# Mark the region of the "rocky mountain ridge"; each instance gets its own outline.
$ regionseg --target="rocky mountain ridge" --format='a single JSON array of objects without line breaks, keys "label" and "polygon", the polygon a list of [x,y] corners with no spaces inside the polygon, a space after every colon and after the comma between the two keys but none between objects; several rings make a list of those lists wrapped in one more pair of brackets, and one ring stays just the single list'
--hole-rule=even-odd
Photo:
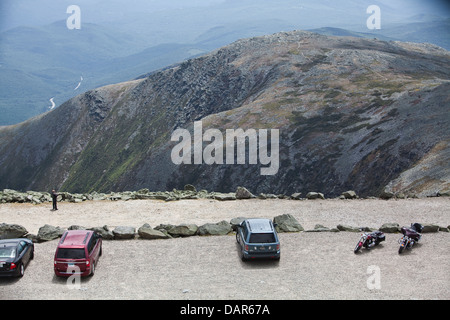
[{"label": "rocky mountain ridge", "polygon": [[[229,192],[244,185],[256,194],[269,192],[287,194],[319,190],[332,197],[351,189],[363,196],[378,195],[384,190],[421,195],[444,193],[450,189],[449,152],[449,52],[433,45],[326,36],[300,30],[241,40],[203,56],[151,74],[145,78],[94,89],[71,99],[55,110],[14,126],[0,127],[0,187],[21,190],[47,190],[54,188],[70,192],[100,192],[147,189],[158,191],[180,188],[189,183],[201,189]],[[194,121],[202,121],[203,131],[214,129],[224,132],[228,129],[276,129],[280,130],[279,153],[279,171],[273,176],[259,175],[261,164],[174,164],[169,157],[175,144],[170,136],[178,127],[193,131]]]}]

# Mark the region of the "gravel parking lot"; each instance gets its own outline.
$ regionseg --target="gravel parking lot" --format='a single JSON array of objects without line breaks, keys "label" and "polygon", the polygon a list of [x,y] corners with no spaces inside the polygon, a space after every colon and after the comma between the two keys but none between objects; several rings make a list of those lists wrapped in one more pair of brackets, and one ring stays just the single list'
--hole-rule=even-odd
[{"label": "gravel parking lot", "polygon": [[[274,300],[298,299],[450,299],[450,232],[425,233],[420,243],[402,255],[398,254],[398,240],[401,234],[386,234],[386,241],[369,251],[364,249],[357,256],[352,252],[361,234],[349,232],[280,233],[281,261],[256,261],[242,262],[239,258],[234,234],[223,236],[197,236],[164,240],[123,240],[103,241],[103,254],[99,261],[95,275],[77,282],[53,276],[53,256],[58,240],[35,244],[35,259],[30,262],[22,279],[0,278],[0,299],[178,299],[182,300],[237,299]],[[296,218],[308,229],[319,223],[332,227],[338,222],[351,225],[361,218],[357,213],[361,206],[369,206],[368,225],[380,226],[376,221],[405,223],[412,220],[450,224],[449,201],[416,200],[408,202],[384,201],[308,201],[260,201],[213,203],[214,208],[236,206],[241,206],[245,216],[266,216],[269,211],[271,217],[284,213],[294,213],[294,206],[302,206],[306,215],[296,214]],[[46,219],[50,208],[43,206],[28,207],[24,206],[0,205],[0,221],[22,224],[31,229],[38,218],[40,225],[53,222]],[[118,203],[62,204],[59,215],[66,215],[69,209],[78,212],[80,222],[87,222],[83,216],[83,210],[89,212],[89,207],[104,206],[104,210],[110,211],[113,206],[151,205],[154,210],[158,210],[161,223],[175,223],[177,219],[164,212],[165,203],[148,203],[136,201]],[[141,226],[141,221],[129,219],[137,215],[121,211],[122,225]],[[188,201],[183,205],[185,214],[193,210],[189,206],[203,206],[204,202]],[[394,217],[386,210],[386,206],[398,206],[405,209]],[[42,210],[42,214],[35,212],[26,217],[23,207]],[[217,222],[218,213],[215,209],[208,222]],[[173,209],[182,207],[180,202],[167,207]],[[415,206],[419,216],[409,216],[414,211],[411,207]],[[237,216],[234,207],[231,219]],[[11,214],[11,208],[15,209],[15,217]],[[420,210],[428,210],[427,216]],[[199,213],[206,220],[205,213]],[[223,220],[231,218],[224,215]],[[314,219],[314,209],[317,213]]]}]

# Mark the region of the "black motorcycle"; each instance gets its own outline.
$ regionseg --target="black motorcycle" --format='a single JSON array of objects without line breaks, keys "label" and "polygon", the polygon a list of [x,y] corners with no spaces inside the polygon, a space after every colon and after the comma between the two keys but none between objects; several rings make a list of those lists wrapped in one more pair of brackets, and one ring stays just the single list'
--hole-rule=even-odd
[{"label": "black motorcycle", "polygon": [[373,231],[375,232],[367,233],[369,232],[364,232],[361,236],[361,237],[354,250],[354,254],[358,253],[361,248],[364,247],[367,249],[369,249],[383,241],[385,241],[385,236],[383,232],[379,231]]},{"label": "black motorcycle", "polygon": [[398,252],[400,254],[406,249],[411,249],[414,245],[416,243],[421,239],[421,233],[424,227],[420,224],[419,223],[415,223],[408,227],[402,227],[401,230],[403,237],[398,241],[400,245]]}]

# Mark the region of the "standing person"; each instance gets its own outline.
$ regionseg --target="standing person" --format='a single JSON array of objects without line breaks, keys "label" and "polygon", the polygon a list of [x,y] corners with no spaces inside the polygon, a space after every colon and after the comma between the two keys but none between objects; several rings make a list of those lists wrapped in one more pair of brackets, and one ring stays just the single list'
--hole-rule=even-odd
[{"label": "standing person", "polygon": [[52,200],[53,206],[53,210],[58,210],[57,207],[57,199],[58,193],[55,193],[57,192],[53,189],[51,193]]}]

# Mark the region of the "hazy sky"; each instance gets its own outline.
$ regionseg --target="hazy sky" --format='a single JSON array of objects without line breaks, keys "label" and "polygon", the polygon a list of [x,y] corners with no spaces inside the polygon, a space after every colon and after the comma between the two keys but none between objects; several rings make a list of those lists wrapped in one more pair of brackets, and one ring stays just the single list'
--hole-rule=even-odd
[{"label": "hazy sky", "polygon": [[[0,0],[0,31],[21,25],[32,26],[46,25],[59,20],[67,19],[66,9],[70,5],[77,5],[82,9],[82,21],[101,24],[128,23],[134,19],[138,22],[144,19],[151,20],[153,16],[159,16],[164,13],[170,22],[171,17],[176,18],[182,11],[186,20],[192,15],[191,23],[202,23],[202,20],[208,20],[209,15],[216,17],[219,24],[228,19],[238,18],[245,13],[255,18],[255,14],[260,14],[260,19],[289,19],[306,28],[330,26],[341,27],[346,21],[350,26],[354,20],[358,20],[358,14],[362,22],[366,18],[364,10],[371,4],[380,6],[386,22],[393,22],[420,14],[439,15],[443,17],[450,17],[450,8],[449,1],[441,0],[125,0]],[[208,8],[203,18],[195,15],[200,9],[204,10]]]}]

